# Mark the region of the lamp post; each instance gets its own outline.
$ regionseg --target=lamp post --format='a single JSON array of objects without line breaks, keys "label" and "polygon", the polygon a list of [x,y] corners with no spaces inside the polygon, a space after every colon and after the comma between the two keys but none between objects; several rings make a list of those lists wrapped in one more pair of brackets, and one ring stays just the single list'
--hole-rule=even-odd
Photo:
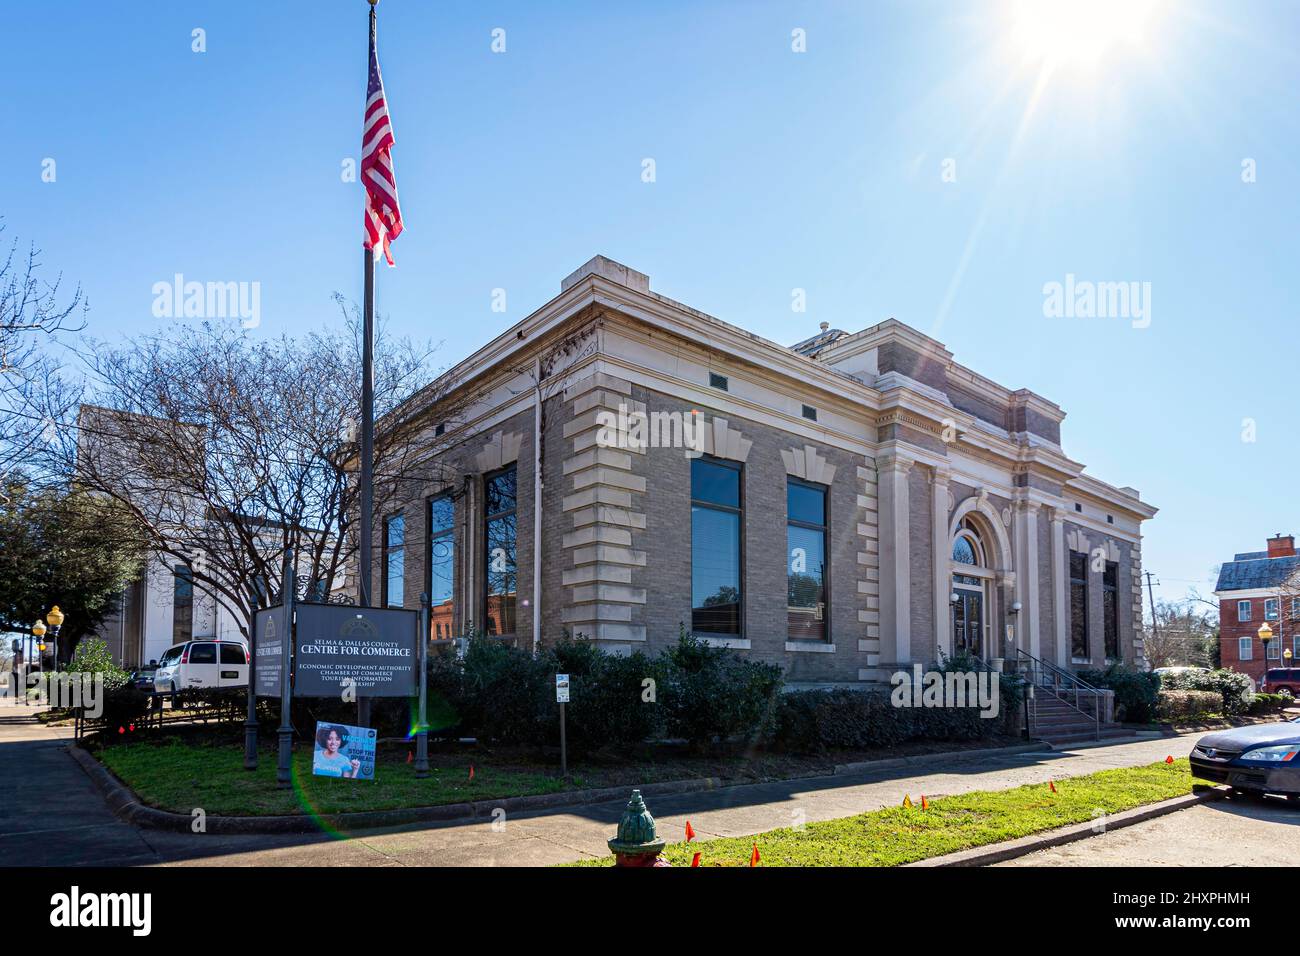
[{"label": "lamp post", "polygon": [[61,626],[65,619],[65,615],[61,611],[58,605],[54,605],[46,616],[46,621],[49,625],[53,644],[55,670],[57,673],[59,666],[59,648],[58,639]]},{"label": "lamp post", "polygon": [[1269,645],[1273,638],[1273,632],[1266,620],[1260,627],[1257,632],[1259,638],[1264,649],[1264,669],[1266,673],[1269,666]]},{"label": "lamp post", "polygon": [[31,632],[36,644],[38,668],[39,672],[44,673],[44,668],[43,657],[46,647],[44,640],[44,636],[46,632],[46,625],[39,619],[31,626]]}]

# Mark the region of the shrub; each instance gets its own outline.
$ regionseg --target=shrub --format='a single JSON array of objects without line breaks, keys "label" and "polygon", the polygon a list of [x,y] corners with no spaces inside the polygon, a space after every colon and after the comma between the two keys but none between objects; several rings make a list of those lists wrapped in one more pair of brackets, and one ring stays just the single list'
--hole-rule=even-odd
[{"label": "shrub", "polygon": [[117,732],[119,727],[126,728],[132,723],[143,719],[151,705],[151,696],[126,682],[110,690],[105,691],[101,718],[104,728],[104,739],[105,743],[116,741],[119,736]]},{"label": "shrub", "polygon": [[1158,694],[1157,714],[1163,720],[1182,720],[1199,718],[1216,713],[1220,710],[1222,702],[1220,695],[1211,691],[1187,690],[1161,690]]},{"label": "shrub", "polygon": [[1257,693],[1251,696],[1248,705],[1248,713],[1253,716],[1279,713],[1284,709],[1291,706],[1294,702],[1294,697],[1289,693],[1283,692],[1278,694],[1266,693]]},{"label": "shrub", "polygon": [[1226,669],[1210,671],[1186,671],[1165,675],[1161,680],[1161,688],[1173,690],[1190,690],[1211,691],[1219,694],[1221,698],[1221,712],[1228,715],[1240,715],[1248,710],[1252,683],[1247,675]]},{"label": "shrub", "polygon": [[[641,742],[660,732],[663,725],[663,710],[657,703],[659,688],[663,683],[663,664],[639,651],[625,656],[606,653],[589,641],[568,639],[542,651],[541,660],[548,675],[563,673],[569,675],[571,696],[566,711],[566,734],[569,746],[579,752],[608,745],[624,747]],[[548,690],[547,733],[551,741],[558,740],[558,714],[552,693]],[[643,699],[646,678],[654,680],[655,699],[648,701]]]},{"label": "shrub", "polygon": [[553,702],[553,675],[548,671],[546,662],[506,642],[483,637],[473,637],[469,642],[462,666],[460,713],[464,726],[481,740],[528,746],[541,742],[544,735],[543,716],[548,694]]},{"label": "shrub", "polygon": [[768,738],[775,727],[777,703],[782,683],[782,670],[776,665],[744,660],[724,648],[714,647],[694,639],[683,628],[677,644],[667,650],[660,658],[664,668],[661,698],[668,735],[685,739],[697,749],[718,741],[740,737],[752,743]]},{"label": "shrub", "polygon": [[[1003,730],[1005,711],[1000,710],[998,719],[982,718],[978,707],[899,707],[892,705],[889,692],[849,689],[793,691],[781,697],[775,736],[777,745],[786,750],[813,753],[829,750],[856,750],[889,747],[913,740],[977,740]],[[1007,698],[1002,698],[1001,706],[1007,706]]]},{"label": "shrub", "polygon": [[105,691],[115,690],[127,684],[129,673],[117,665],[113,660],[107,643],[104,639],[87,637],[82,639],[76,647],[67,669],[71,672],[102,675]]},{"label": "shrub", "polygon": [[1118,664],[1113,664],[1103,670],[1088,670],[1078,673],[1081,679],[1099,688],[1112,690],[1114,694],[1115,720],[1137,723],[1148,723],[1156,719],[1157,705],[1157,696],[1161,686],[1161,678],[1153,673]]}]

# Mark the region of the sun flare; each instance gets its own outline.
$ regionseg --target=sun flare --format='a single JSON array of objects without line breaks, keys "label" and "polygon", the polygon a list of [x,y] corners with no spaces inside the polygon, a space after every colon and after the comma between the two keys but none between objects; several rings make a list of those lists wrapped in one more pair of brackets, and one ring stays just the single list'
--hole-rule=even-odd
[{"label": "sun flare", "polygon": [[1010,11],[1010,39],[1015,50],[1027,61],[1037,61],[1049,68],[1072,66],[1092,66],[1119,47],[1143,48],[1157,18],[1161,4],[1158,0],[1013,0]]}]

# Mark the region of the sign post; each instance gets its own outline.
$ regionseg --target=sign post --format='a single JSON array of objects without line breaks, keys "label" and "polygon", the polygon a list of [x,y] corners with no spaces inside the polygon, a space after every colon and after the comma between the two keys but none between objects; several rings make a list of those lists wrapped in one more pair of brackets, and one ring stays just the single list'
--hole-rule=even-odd
[{"label": "sign post", "polygon": [[565,716],[566,706],[569,699],[569,678],[567,674],[556,674],[556,698],[559,705],[560,731],[560,740],[562,775],[567,779],[567,740]]},{"label": "sign post", "polygon": [[253,771],[257,769],[258,724],[256,711],[257,705],[256,673],[257,657],[257,637],[259,626],[259,615],[255,614],[253,626],[249,641],[249,658],[247,696],[247,714],[245,724],[245,744],[244,765],[246,770]]},{"label": "sign post", "polygon": [[279,758],[277,770],[277,787],[286,788],[291,787],[291,770],[293,729],[291,723],[292,685],[291,655],[294,642],[290,639],[293,629],[295,590],[295,570],[293,549],[289,548],[285,551],[281,598],[285,631],[282,641],[281,674],[281,717],[279,729]]},{"label": "sign post", "polygon": [[416,746],[415,774],[417,778],[427,777],[429,772],[427,730],[427,658],[429,638],[430,612],[430,597],[426,591],[420,594],[421,609],[420,613],[417,638],[418,649],[417,660],[419,688]]}]

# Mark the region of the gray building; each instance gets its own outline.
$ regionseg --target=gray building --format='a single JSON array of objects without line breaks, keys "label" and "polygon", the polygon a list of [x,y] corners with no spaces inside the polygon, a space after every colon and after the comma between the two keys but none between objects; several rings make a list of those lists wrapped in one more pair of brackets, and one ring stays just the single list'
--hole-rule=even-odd
[{"label": "gray building", "polygon": [[389,603],[416,607],[421,590],[433,596],[433,638],[443,642],[473,630],[529,648],[570,632],[615,651],[658,650],[686,630],[703,640],[782,666],[792,684],[884,681],[898,665],[931,662],[964,649],[992,662],[1027,654],[1067,668],[1141,661],[1141,522],[1157,512],[1133,490],[1093,478],[1061,449],[1062,409],[1032,391],[1008,389],[957,363],[941,343],[893,319],[851,333],[829,328],[793,346],[779,345],[651,291],[648,276],[598,255],[563,281],[560,294],[452,369],[421,395],[455,393],[457,409],[414,396],[401,424],[431,449],[425,462],[403,475],[402,508],[376,517],[375,591]]}]

